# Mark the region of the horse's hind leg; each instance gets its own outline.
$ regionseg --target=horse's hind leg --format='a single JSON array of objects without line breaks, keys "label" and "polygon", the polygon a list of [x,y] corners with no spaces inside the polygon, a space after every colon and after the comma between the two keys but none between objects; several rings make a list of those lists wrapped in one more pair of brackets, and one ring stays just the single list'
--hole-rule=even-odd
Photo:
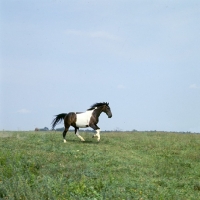
[{"label": "horse's hind leg", "polygon": [[66,139],[65,139],[67,131],[68,131],[69,127],[65,127],[64,131],[63,132],[63,137],[64,143],[66,143]]},{"label": "horse's hind leg", "polygon": [[80,136],[79,133],[79,128],[76,127],[75,129],[75,133],[77,136],[78,137],[82,140],[80,141],[86,141],[83,139],[84,138]]}]

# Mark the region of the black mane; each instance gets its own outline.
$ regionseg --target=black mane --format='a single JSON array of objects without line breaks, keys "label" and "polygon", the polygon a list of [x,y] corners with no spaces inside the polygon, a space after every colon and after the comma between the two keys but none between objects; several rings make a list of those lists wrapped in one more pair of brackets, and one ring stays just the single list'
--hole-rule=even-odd
[{"label": "black mane", "polygon": [[109,106],[109,103],[105,102],[101,102],[103,103],[96,103],[91,106],[88,110],[92,110],[96,108],[97,107],[99,107],[105,105]]}]

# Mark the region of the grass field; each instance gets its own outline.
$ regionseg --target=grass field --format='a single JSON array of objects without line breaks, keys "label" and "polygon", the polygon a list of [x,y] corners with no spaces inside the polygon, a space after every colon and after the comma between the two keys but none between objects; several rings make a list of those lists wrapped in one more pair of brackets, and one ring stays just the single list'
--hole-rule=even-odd
[{"label": "grass field", "polygon": [[97,143],[96,139],[92,139],[91,133],[80,133],[87,141],[82,143],[74,134],[70,133],[67,136],[67,143],[63,143],[61,132],[5,132],[0,132],[0,199],[25,199],[29,200],[50,199],[91,199],[95,200],[104,199],[164,199],[175,200],[200,199],[200,134],[187,134],[156,132],[113,132],[101,134],[101,142]]}]

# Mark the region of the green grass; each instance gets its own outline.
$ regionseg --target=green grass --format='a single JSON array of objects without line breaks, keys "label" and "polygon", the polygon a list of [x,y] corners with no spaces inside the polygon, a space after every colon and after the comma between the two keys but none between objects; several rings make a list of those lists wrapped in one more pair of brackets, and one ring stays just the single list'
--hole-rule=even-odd
[{"label": "green grass", "polygon": [[63,143],[61,133],[49,132],[0,132],[0,199],[26,199],[30,200],[35,199],[78,199],[98,199],[152,199],[175,200],[200,199],[200,134],[186,134],[155,132],[114,132],[101,134],[101,142],[99,143],[92,137],[91,133],[80,133],[87,141],[82,143],[74,134],[70,133],[67,136],[67,143]]}]

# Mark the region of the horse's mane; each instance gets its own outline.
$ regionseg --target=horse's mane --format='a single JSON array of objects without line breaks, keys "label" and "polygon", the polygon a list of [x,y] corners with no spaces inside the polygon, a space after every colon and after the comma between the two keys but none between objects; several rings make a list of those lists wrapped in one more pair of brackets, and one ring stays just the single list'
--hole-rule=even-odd
[{"label": "horse's mane", "polygon": [[96,103],[91,106],[88,110],[92,110],[96,108],[97,107],[99,107],[105,105],[109,106],[109,103],[105,102],[101,102],[103,103]]}]

